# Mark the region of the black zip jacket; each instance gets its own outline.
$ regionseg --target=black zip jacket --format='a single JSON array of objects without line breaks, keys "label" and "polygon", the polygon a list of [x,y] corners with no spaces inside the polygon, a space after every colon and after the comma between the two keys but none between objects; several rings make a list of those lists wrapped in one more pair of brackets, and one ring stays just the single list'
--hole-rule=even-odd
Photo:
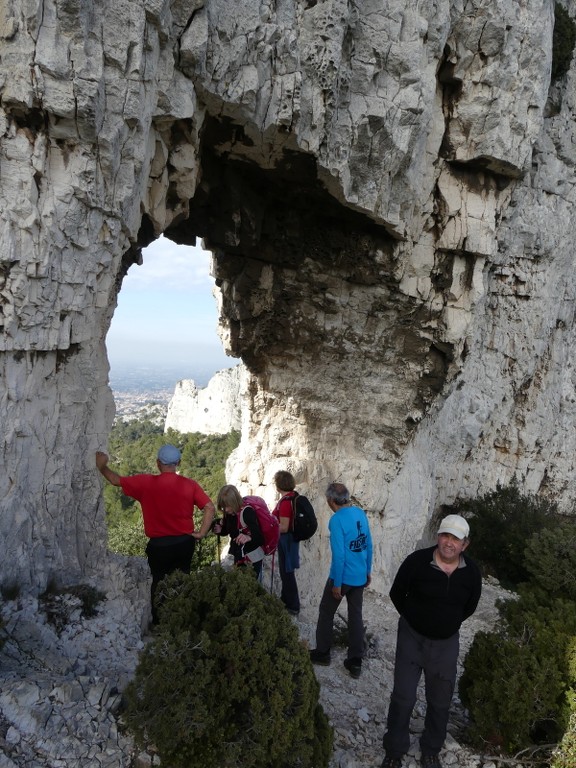
[{"label": "black zip jacket", "polygon": [[458,568],[449,575],[436,566],[432,560],[436,546],[416,551],[409,555],[400,566],[389,593],[392,601],[397,610],[415,631],[431,639],[445,639],[457,633],[463,621],[473,614],[478,604],[481,593],[481,576],[478,566],[464,554],[461,556],[465,565]]}]

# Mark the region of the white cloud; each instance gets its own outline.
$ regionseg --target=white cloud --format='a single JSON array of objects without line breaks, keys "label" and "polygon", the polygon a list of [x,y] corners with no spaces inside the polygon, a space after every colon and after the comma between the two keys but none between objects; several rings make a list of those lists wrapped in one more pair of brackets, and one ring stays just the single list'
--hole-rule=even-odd
[{"label": "white cloud", "polygon": [[160,238],[143,250],[143,265],[133,265],[124,280],[123,289],[127,286],[132,290],[137,291],[154,287],[163,291],[188,292],[199,290],[210,292],[214,284],[214,280],[210,275],[211,254],[198,246],[186,246],[178,245],[163,237]]},{"label": "white cloud", "polygon": [[211,375],[217,370],[237,364],[237,360],[226,357],[217,333],[218,313],[217,304],[212,294],[214,281],[210,274],[211,254],[198,247],[179,246],[164,238],[160,238],[143,251],[143,265],[133,265],[124,279],[106,342],[110,361],[115,371],[126,364],[135,365],[145,364],[180,369],[177,378]]}]

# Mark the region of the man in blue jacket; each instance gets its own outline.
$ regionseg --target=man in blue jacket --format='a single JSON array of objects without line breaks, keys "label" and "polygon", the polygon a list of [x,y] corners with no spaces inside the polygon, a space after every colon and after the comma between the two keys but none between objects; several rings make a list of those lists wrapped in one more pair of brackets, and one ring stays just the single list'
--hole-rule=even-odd
[{"label": "man in blue jacket", "polygon": [[469,543],[469,525],[462,516],[452,514],[443,519],[438,530],[437,545],[412,552],[401,565],[390,590],[390,597],[400,616],[398,626],[393,690],[388,711],[387,729],[382,742],[386,752],[381,768],[401,768],[403,755],[408,751],[410,744],[409,725],[416,698],[418,682],[424,671],[426,701],[426,713],[423,732],[420,737],[421,761],[423,768],[441,768],[439,753],[445,741],[450,705],[455,687],[459,649],[459,631],[461,624],[475,612],[481,593],[481,575],[477,566],[464,552]]},{"label": "man in blue jacket", "polygon": [[360,677],[364,652],[363,597],[364,588],[370,583],[372,562],[372,541],[367,517],[364,511],[351,503],[348,489],[342,483],[331,483],[326,490],[326,501],[333,513],[329,523],[330,541],[332,555],[331,568],[320,604],[316,633],[316,648],[310,651],[311,662],[325,666],[330,664],[330,653],[333,642],[333,622],[335,613],[343,597],[347,599],[348,619],[348,652],[344,665],[354,679]]}]

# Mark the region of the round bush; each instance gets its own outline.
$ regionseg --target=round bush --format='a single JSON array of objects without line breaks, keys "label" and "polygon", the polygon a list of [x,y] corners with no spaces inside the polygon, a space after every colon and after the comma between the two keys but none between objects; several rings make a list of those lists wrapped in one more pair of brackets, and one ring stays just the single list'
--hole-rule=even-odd
[{"label": "round bush", "polygon": [[126,690],[126,720],[141,744],[149,740],[155,744],[163,764],[172,768],[292,768],[327,768],[332,750],[332,731],[318,700],[319,688],[306,650],[301,643],[296,629],[279,600],[267,593],[258,583],[251,569],[234,569],[228,573],[216,566],[187,576],[175,573],[163,582],[160,630],[141,655],[134,679]]},{"label": "round bush", "polygon": [[568,727],[560,743],[552,756],[550,764],[550,768],[573,768],[576,764],[576,651],[576,636],[573,636],[569,644],[568,651],[568,665],[570,673],[571,687],[567,695],[568,704],[570,709],[570,718]]},{"label": "round bush", "polygon": [[568,723],[569,709],[567,694],[575,681],[570,652],[576,632],[576,605],[570,601],[550,600],[544,605],[540,603],[543,595],[525,591],[518,600],[510,600],[500,606],[504,621],[501,629],[492,633],[478,632],[464,661],[464,671],[459,684],[460,695],[472,718],[470,732],[474,743],[490,743],[495,748],[511,753],[519,749],[560,740]]}]

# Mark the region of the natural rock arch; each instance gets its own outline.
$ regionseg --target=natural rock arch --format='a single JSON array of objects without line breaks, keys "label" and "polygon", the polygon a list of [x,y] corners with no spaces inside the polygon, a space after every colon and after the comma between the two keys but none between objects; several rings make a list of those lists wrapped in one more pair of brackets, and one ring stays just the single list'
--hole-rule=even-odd
[{"label": "natural rock arch", "polygon": [[[574,285],[570,239],[574,218],[572,70],[557,88],[555,116],[545,117],[550,77],[553,2],[440,4],[291,0],[97,1],[93,3],[13,1],[0,18],[1,59],[0,166],[0,289],[2,309],[0,543],[1,583],[16,581],[40,590],[52,576],[69,579],[97,571],[104,552],[104,518],[92,453],[104,443],[113,417],[104,341],[123,276],[145,246],[161,233],[185,245],[201,237],[214,255],[225,343],[251,370],[247,421],[232,478],[255,492],[267,487],[275,470],[288,464],[318,501],[326,481],[342,477],[371,513],[376,542],[375,585],[383,587],[396,561],[422,537],[433,509],[518,475],[530,490],[547,490],[569,505],[575,495],[572,479],[575,417],[572,372]],[[327,541],[320,535],[314,545],[324,553]]]}]

